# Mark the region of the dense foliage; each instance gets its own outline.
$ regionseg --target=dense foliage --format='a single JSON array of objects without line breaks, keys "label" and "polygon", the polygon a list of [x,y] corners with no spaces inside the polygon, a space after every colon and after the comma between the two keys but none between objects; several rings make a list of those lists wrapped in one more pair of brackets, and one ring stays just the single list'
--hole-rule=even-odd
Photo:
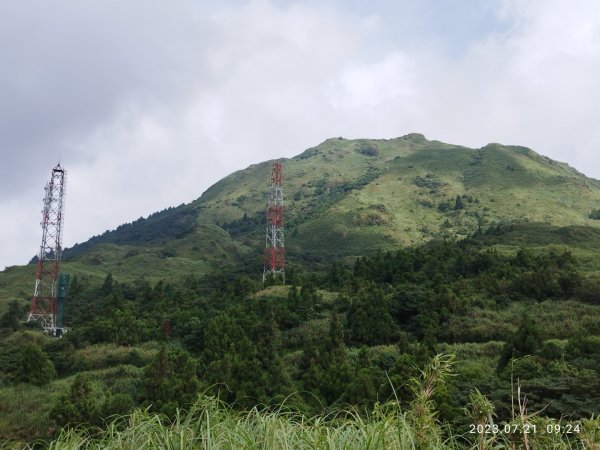
[{"label": "dense foliage", "polygon": [[[199,393],[214,396],[240,410],[260,404],[277,409],[282,402],[297,413],[309,416],[355,405],[366,410],[392,400],[406,411],[420,401],[436,412],[434,420],[451,423],[455,433],[466,433],[473,419],[464,414],[464,407],[473,402],[473,391],[494,403],[497,422],[511,421],[516,384],[527,397],[529,411],[542,411],[546,418],[580,420],[597,414],[600,403],[600,331],[598,286],[581,272],[580,263],[568,250],[536,252],[526,248],[504,253],[486,243],[490,236],[477,236],[459,243],[440,241],[356,259],[353,265],[335,261],[325,272],[305,273],[296,267],[289,286],[272,285],[266,289],[245,275],[215,275],[202,280],[190,276],[176,285],[162,282],[153,285],[141,279],[133,283],[117,283],[110,273],[101,285],[92,285],[77,277],[72,280],[65,313],[72,330],[61,340],[46,338],[38,331],[26,331],[16,317],[19,305],[13,305],[0,319],[5,337],[0,344],[0,380],[5,389],[13,389],[25,383],[47,389],[52,408],[36,414],[49,414],[52,429],[11,432],[20,438],[57,433],[63,425],[99,425],[112,414],[127,414],[137,406],[174,418],[178,408],[190,408]],[[419,399],[409,381],[423,375],[419,370],[440,350],[457,353],[456,376],[445,379],[430,397]],[[562,305],[587,312],[589,320],[573,320],[566,326],[553,314],[563,311]],[[165,320],[169,320],[169,337],[163,333]],[[544,317],[554,317],[554,323],[544,322]]]},{"label": "dense foliage", "polygon": [[[472,424],[470,431],[463,435],[453,433],[437,420],[431,396],[444,385],[444,381],[451,372],[452,358],[438,354],[411,384],[415,397],[408,409],[401,411],[397,402],[379,403],[372,409],[361,412],[353,408],[338,411],[336,415],[307,417],[300,415],[283,404],[272,410],[257,406],[247,411],[237,411],[214,397],[201,395],[188,411],[176,415],[172,421],[139,409],[129,416],[112,418],[103,431],[85,428],[63,430],[56,440],[48,444],[40,442],[40,447],[52,449],[73,448],[97,449],[166,448],[207,449],[256,448],[279,449],[391,449],[495,449],[534,448],[540,450],[593,449],[600,438],[600,420],[588,419],[575,424],[529,415],[524,411],[503,425],[494,422],[493,406],[479,391],[474,391],[464,412]],[[476,433],[477,428],[496,431],[488,433]],[[520,430],[531,431],[524,434]]]},{"label": "dense foliage", "polygon": [[84,243],[75,245],[71,248],[65,249],[63,258],[70,259],[85,253],[99,243],[106,243],[136,245],[143,245],[171,238],[181,238],[192,232],[199,212],[188,205],[181,205],[174,208],[168,208],[150,215],[146,218],[141,217],[133,222],[120,225],[114,230],[105,232],[101,235],[92,237]]}]

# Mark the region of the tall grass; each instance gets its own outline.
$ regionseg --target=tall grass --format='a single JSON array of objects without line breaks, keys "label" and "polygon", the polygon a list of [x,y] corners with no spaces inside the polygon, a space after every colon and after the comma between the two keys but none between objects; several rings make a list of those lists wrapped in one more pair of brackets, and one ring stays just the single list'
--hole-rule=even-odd
[{"label": "tall grass", "polygon": [[[519,408],[510,424],[494,424],[494,407],[478,390],[473,393],[465,410],[466,415],[474,426],[503,429],[522,430],[526,427],[537,431],[526,435],[517,431],[510,433],[503,432],[455,434],[450,425],[442,423],[435,408],[434,397],[439,388],[452,373],[453,357],[438,354],[412,383],[415,397],[408,410],[402,411],[397,400],[383,404],[377,403],[370,412],[349,408],[324,416],[306,417],[282,404],[277,410],[256,407],[246,411],[238,411],[215,397],[201,395],[189,411],[178,411],[173,421],[139,408],[130,415],[115,417],[103,428],[64,428],[53,442],[38,441],[23,447],[30,448],[84,450],[101,449],[134,450],[143,449],[250,449],[346,449],[350,450],[399,449],[429,450],[444,449],[540,449],[600,449],[600,418],[581,421],[577,432],[568,435],[563,432],[546,432],[558,425],[565,426],[568,422],[544,418],[538,413],[530,414],[527,410],[527,398],[518,391],[516,402]],[[6,446],[3,448],[23,448]]]},{"label": "tall grass", "polygon": [[[336,416],[305,418],[282,408],[277,411],[261,410],[257,408],[244,412],[236,412],[214,397],[201,397],[188,413],[181,413],[171,422],[145,410],[137,410],[131,416],[116,418],[105,430],[91,429],[65,429],[56,440],[44,447],[50,449],[247,449],[392,449],[416,448],[416,438],[405,413],[394,407],[379,405],[367,418],[355,411],[350,410]],[[449,448],[446,446],[437,446],[432,448]]]},{"label": "tall grass", "polygon": [[543,433],[547,424],[554,425],[555,421],[533,417],[525,419],[538,426],[538,432],[525,438],[521,435],[494,434],[465,436],[452,435],[448,427],[435,422],[428,427],[425,435],[411,416],[415,411],[402,412],[395,404],[378,405],[366,416],[355,411],[348,410],[335,416],[306,418],[282,409],[275,411],[261,410],[257,408],[244,412],[235,411],[214,397],[201,397],[188,413],[179,413],[172,422],[145,410],[137,410],[131,416],[115,418],[104,430],[79,428],[63,430],[58,439],[50,443],[37,443],[48,450],[109,449],[133,450],[142,449],[317,449],[410,449],[425,450],[448,449],[599,449],[600,422],[596,420],[584,421],[581,432],[569,439],[565,439],[564,435]]}]

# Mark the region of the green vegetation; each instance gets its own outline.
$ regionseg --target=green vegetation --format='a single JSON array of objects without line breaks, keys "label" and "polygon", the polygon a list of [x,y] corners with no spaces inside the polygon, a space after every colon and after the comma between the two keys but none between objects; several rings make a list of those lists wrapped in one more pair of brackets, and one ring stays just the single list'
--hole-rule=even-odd
[{"label": "green vegetation", "polygon": [[[265,407],[257,416],[274,414],[283,404],[299,418],[319,417],[334,429],[343,415],[354,428],[373,418],[376,411],[398,409],[394,421],[405,423],[407,436],[418,443],[415,448],[460,448],[462,438],[470,442],[469,426],[474,422],[462,411],[477,400],[493,406],[494,424],[513,423],[516,382],[530,413],[541,411],[540,426],[558,423],[581,424],[597,415],[600,398],[600,298],[596,285],[581,271],[578,259],[566,250],[535,252],[523,247],[515,252],[500,252],[491,244],[497,230],[459,242],[440,241],[356,259],[352,266],[334,262],[326,271],[294,274],[292,286],[274,286],[263,290],[247,276],[187,278],[176,284],[144,282],[118,283],[110,274],[97,286],[74,278],[66,306],[68,315],[76,325],[62,340],[50,339],[39,332],[6,330],[0,347],[2,391],[11,405],[28,385],[43,386],[45,403],[36,406],[34,417],[50,417],[51,429],[39,429],[35,423],[21,429],[11,421],[1,433],[14,439],[56,436],[62,426],[102,426],[114,414],[128,414],[137,407],[145,408],[148,421],[153,422],[153,411],[174,420],[179,408],[190,409],[201,391],[233,407],[233,421],[260,405]],[[439,350],[457,357],[454,366],[449,358],[433,357]],[[163,320],[170,321],[170,337],[162,335]],[[416,378],[426,387],[419,391],[413,387]],[[508,443],[496,436],[497,444]]]},{"label": "green vegetation", "polygon": [[[541,156],[528,149],[492,144],[478,150],[426,140],[422,135],[412,134],[391,140],[360,140],[330,139],[294,158],[284,161],[287,243],[287,252],[294,261],[313,266],[340,258],[370,254],[373,249],[392,250],[400,245],[419,244],[434,238],[462,238],[500,224],[538,223],[553,227],[577,226],[597,230],[600,224],[595,218],[600,202],[600,184],[565,165]],[[177,280],[185,274],[207,275],[212,267],[226,265],[260,266],[260,249],[263,243],[265,184],[270,174],[270,161],[233,173],[210,188],[195,202],[164,210],[124,225],[64,251],[64,271],[99,282],[110,272],[120,281],[130,282],[143,276],[150,282]],[[9,268],[0,274],[0,315],[10,300],[16,299],[25,304],[32,293],[33,266]]]},{"label": "green vegetation", "polygon": [[543,419],[521,408],[510,422],[502,423],[495,422],[494,406],[476,389],[470,396],[470,402],[464,410],[465,417],[471,424],[467,433],[461,435],[453,434],[437,419],[431,398],[444,384],[444,380],[451,372],[451,359],[443,355],[437,355],[419,377],[412,380],[415,397],[410,407],[405,412],[400,409],[397,402],[377,403],[372,409],[360,411],[351,407],[326,416],[305,417],[283,403],[275,408],[255,407],[248,411],[237,411],[214,397],[201,395],[188,411],[178,411],[171,419],[139,409],[129,416],[112,418],[102,430],[78,427],[65,429],[52,443],[39,442],[40,447],[50,449],[77,448],[91,449],[172,448],[205,449],[253,448],[336,449],[465,449],[469,448],[490,449],[534,448],[539,449],[583,449],[594,448],[600,438],[600,423],[597,419],[571,423],[563,420]]},{"label": "green vegetation", "polygon": [[[600,183],[524,148],[490,145],[476,150],[426,140],[418,134],[387,141],[331,139],[285,163],[287,285],[262,286],[257,280],[262,268],[264,191],[271,164],[263,163],[225,177],[192,203],[171,208],[118,228],[65,251],[63,270],[72,276],[65,308],[66,336],[55,340],[24,322],[34,266],[10,267],[0,274],[0,436],[18,446],[39,438],[41,447],[142,448],[148,445],[211,448],[514,448],[591,448],[599,443],[600,367],[600,226],[594,215],[600,199]],[[504,432],[477,433],[477,429],[522,429],[526,425],[541,430],[528,435]],[[579,427],[576,433],[564,433],[566,427]]]}]

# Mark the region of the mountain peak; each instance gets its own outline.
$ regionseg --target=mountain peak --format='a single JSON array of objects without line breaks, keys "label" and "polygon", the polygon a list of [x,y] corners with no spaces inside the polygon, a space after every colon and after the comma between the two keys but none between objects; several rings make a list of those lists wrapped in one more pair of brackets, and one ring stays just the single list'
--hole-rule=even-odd
[{"label": "mountain peak", "polygon": [[[421,133],[412,133],[393,139],[359,139],[331,138],[286,161],[284,183],[286,253],[292,260],[308,262],[369,254],[378,248],[391,250],[400,246],[417,244],[435,238],[459,239],[500,223],[540,222],[560,226],[576,225],[600,228],[600,221],[590,219],[591,212],[598,209],[600,198],[600,183],[585,177],[562,163],[558,163],[527,148],[492,143],[478,149],[427,140]],[[100,236],[79,247],[80,251],[64,253],[101,266],[113,264],[106,255],[112,252],[119,262],[136,270],[133,263],[141,258],[147,267],[147,258],[158,258],[160,267],[181,267],[189,263],[191,271],[205,270],[215,264],[247,258],[260,265],[264,237],[266,196],[271,164],[263,161],[231,174],[213,185],[197,200],[190,204],[167,210]],[[112,247],[99,251],[102,245]],[[116,265],[112,272],[121,271]],[[88,256],[101,253],[99,257]]]}]

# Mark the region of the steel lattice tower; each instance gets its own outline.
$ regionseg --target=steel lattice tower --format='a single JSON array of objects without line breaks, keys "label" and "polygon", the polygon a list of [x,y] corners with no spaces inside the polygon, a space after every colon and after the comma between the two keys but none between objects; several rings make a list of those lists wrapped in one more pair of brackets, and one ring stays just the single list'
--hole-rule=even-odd
[{"label": "steel lattice tower", "polygon": [[66,177],[66,172],[59,163],[52,171],[50,179],[46,186],[42,214],[42,239],[38,259],[34,293],[32,299],[28,322],[39,321],[46,332],[57,335],[58,321],[57,288],[62,252],[62,231]]},{"label": "steel lattice tower", "polygon": [[263,283],[270,276],[280,276],[285,284],[285,274],[284,257],[285,253],[284,244],[284,216],[283,193],[282,185],[283,181],[282,172],[282,164],[279,162],[275,162],[272,167],[270,188],[268,196],[267,211],[266,243],[264,257]]}]

